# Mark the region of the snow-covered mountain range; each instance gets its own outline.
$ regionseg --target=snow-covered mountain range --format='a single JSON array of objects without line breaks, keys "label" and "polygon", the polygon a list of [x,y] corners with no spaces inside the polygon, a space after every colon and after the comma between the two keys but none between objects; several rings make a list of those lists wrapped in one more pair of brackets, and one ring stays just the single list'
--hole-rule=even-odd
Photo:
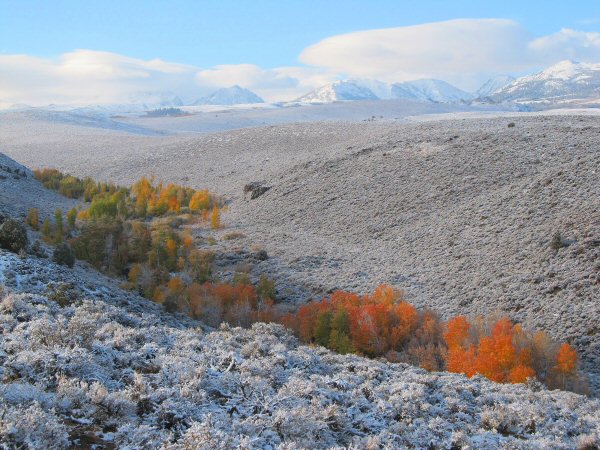
[{"label": "snow-covered mountain range", "polygon": [[518,78],[507,75],[498,75],[488,80],[475,92],[466,92],[444,81],[435,79],[424,79],[399,83],[386,83],[375,80],[353,80],[337,81],[321,87],[297,99],[301,103],[328,103],[338,101],[384,99],[404,99],[423,102],[444,103],[467,103],[473,101],[488,103],[520,103],[528,105],[543,104],[547,105],[579,102],[584,103],[600,99],[600,63],[581,63],[568,60],[556,64],[538,73]]},{"label": "snow-covered mountain range", "polygon": [[412,81],[392,84],[391,88],[392,98],[401,98],[413,100],[440,103],[450,103],[461,102],[471,100],[474,95],[459,89],[452,85],[444,81],[435,79],[423,79]]},{"label": "snow-covered mountain range", "polygon": [[538,73],[516,79],[511,83],[499,90],[490,94],[490,98],[493,102],[546,103],[555,103],[592,100],[600,100],[600,63],[582,63],[566,60],[552,66]]},{"label": "snow-covered mountain range", "polygon": [[264,100],[253,92],[238,85],[219,89],[208,96],[200,99],[193,103],[193,105],[230,105],[247,104],[264,103]]},{"label": "snow-covered mountain range", "polygon": [[[600,63],[581,63],[568,60],[558,63],[540,72],[518,78],[505,74],[495,76],[486,81],[480,88],[473,92],[466,92],[445,81],[437,79],[427,79],[390,83],[372,79],[360,79],[338,80],[322,86],[298,98],[292,102],[272,103],[272,106],[333,103],[343,101],[404,99],[415,102],[453,104],[512,104],[546,108],[564,104],[574,104],[589,105],[600,103]],[[265,101],[255,93],[238,85],[219,89],[209,95],[196,100],[183,99],[172,91],[156,92],[138,92],[117,104],[79,105],[50,105],[42,109],[62,111],[75,111],[79,113],[104,116],[138,114],[157,108],[213,105],[222,106],[229,106],[265,103]],[[13,110],[27,110],[32,108],[26,105],[14,105]]]},{"label": "snow-covered mountain range", "polygon": [[405,99],[419,101],[441,103],[452,103],[466,101],[472,99],[473,95],[463,91],[441,80],[431,79],[424,79],[400,83],[386,83],[376,80],[352,80],[336,81],[323,86],[297,99],[296,102],[303,103],[329,103],[337,101],[364,100],[391,99]]}]

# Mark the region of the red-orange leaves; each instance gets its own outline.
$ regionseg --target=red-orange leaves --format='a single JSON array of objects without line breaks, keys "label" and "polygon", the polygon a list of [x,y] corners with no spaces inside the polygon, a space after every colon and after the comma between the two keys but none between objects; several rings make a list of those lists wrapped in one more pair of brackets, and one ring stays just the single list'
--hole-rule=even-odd
[{"label": "red-orange leaves", "polygon": [[467,320],[464,316],[457,316],[457,317],[450,319],[447,325],[447,330],[444,336],[448,348],[463,347],[467,345],[468,341],[470,325]]},{"label": "red-orange leaves", "polygon": [[534,369],[530,367],[521,365],[518,365],[512,369],[510,373],[509,381],[512,383],[524,383],[530,378],[534,378],[536,374]]},{"label": "red-orange leaves", "polygon": [[[577,354],[569,344],[555,345],[543,332],[527,333],[520,324],[514,325],[506,316],[492,323],[483,318],[479,318],[476,326],[472,326],[466,318],[460,316],[450,320],[447,325],[447,330],[444,336],[448,349],[446,361],[448,371],[463,373],[469,376],[478,373],[498,382],[524,383],[530,378],[536,378],[553,387],[563,387],[580,381],[577,372]],[[491,329],[491,333],[482,331]]]},{"label": "red-orange leaves", "polygon": [[563,343],[560,347],[556,357],[556,369],[559,373],[569,375],[573,374],[576,370],[577,358],[577,354],[574,348],[568,344]]}]

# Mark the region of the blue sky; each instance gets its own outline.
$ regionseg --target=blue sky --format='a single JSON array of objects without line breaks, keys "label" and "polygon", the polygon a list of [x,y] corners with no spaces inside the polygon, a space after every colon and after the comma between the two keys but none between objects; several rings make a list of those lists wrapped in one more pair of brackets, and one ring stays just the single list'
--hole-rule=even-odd
[{"label": "blue sky", "polygon": [[49,58],[74,49],[104,50],[143,59],[157,58],[205,67],[221,64],[253,63],[266,68],[297,64],[298,56],[305,47],[329,36],[354,31],[403,26],[461,18],[503,18],[515,20],[535,35],[550,34],[566,27],[586,31],[600,31],[600,1],[538,1],[522,0],[454,1],[448,0],[410,1],[376,0],[366,1],[262,0],[180,1],[132,0],[76,1],[54,0],[50,1],[4,0],[0,2],[0,52],[13,54],[22,53]]},{"label": "blue sky", "polygon": [[343,1],[288,0],[218,1],[114,1],[54,0],[50,1],[0,0],[0,109],[18,103],[41,105],[49,103],[86,104],[124,102],[150,95],[175,95],[191,100],[220,88],[238,84],[254,91],[268,101],[291,100],[329,82],[346,78],[380,80],[386,83],[438,77],[471,92],[489,78],[499,74],[523,75],[534,72],[566,59],[600,63],[600,1],[515,0]]}]

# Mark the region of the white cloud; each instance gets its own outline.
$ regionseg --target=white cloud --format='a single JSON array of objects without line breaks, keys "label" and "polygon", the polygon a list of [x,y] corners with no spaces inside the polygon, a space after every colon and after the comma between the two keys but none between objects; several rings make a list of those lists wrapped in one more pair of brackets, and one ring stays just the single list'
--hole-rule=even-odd
[{"label": "white cloud", "polygon": [[323,68],[352,77],[381,79],[387,81],[406,81],[421,78],[441,78],[468,89],[474,89],[484,78],[496,73],[516,73],[539,68],[566,58],[585,60],[600,60],[600,41],[597,33],[588,33],[571,30],[563,30],[553,35],[536,38],[516,22],[503,19],[461,19],[413,26],[355,32],[329,37],[305,49],[300,56],[300,61],[306,64]]},{"label": "white cloud", "polygon": [[557,33],[532,40],[529,44],[530,51],[546,63],[556,62],[558,60],[570,59],[589,62],[600,62],[600,33],[592,32],[586,32],[569,29],[562,29]]},{"label": "white cloud", "polygon": [[125,102],[132,96],[139,92],[170,90],[178,89],[184,92],[190,92],[197,88],[193,78],[196,71],[193,67],[156,60],[145,61],[112,53],[87,50],[78,50],[61,55],[57,60],[33,57],[25,55],[0,55],[0,101],[5,105],[20,103],[35,105],[43,105],[51,103],[70,104],[100,104]]},{"label": "white cloud", "polygon": [[160,59],[144,60],[108,52],[85,50],[67,52],[55,59],[40,58],[27,55],[0,54],[0,107],[20,103],[43,106],[50,103],[69,104],[123,103],[149,92],[171,92],[188,100],[194,100],[218,88],[237,84],[254,91],[268,101],[291,100],[330,81],[341,78],[378,79],[391,82],[433,77],[443,79],[465,89],[474,90],[489,76],[499,73],[521,74],[541,68],[567,58],[584,61],[600,62],[600,33],[564,29],[547,36],[534,36],[515,21],[501,19],[462,19],[412,26],[356,32],[329,37],[305,49],[298,58],[303,65],[265,69],[252,64],[222,65],[204,68],[164,61]]},{"label": "white cloud", "polygon": [[55,60],[22,55],[0,55],[0,108],[20,103],[38,106],[54,103],[75,105],[125,103],[133,99],[148,97],[148,93],[169,92],[192,101],[219,88],[238,84],[254,91],[268,101],[291,100],[333,79],[333,75],[325,75],[321,69],[298,67],[285,67],[266,69],[251,64],[221,65],[208,69],[168,62],[158,59],[146,61],[108,52],[85,50],[77,50],[63,54]]}]

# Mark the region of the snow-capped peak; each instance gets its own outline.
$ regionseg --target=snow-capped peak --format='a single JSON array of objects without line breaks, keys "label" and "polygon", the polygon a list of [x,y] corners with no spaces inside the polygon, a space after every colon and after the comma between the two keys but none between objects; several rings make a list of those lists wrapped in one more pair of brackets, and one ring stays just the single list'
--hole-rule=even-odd
[{"label": "snow-capped peak", "polygon": [[370,89],[353,80],[339,80],[323,86],[297,99],[296,102],[309,103],[328,103],[337,101],[356,100],[377,100],[378,98]]},{"label": "snow-capped peak", "polygon": [[561,79],[565,80],[571,78],[581,72],[584,67],[590,64],[579,63],[575,61],[569,60],[564,60],[549,67],[537,75],[539,78],[552,79]]}]

